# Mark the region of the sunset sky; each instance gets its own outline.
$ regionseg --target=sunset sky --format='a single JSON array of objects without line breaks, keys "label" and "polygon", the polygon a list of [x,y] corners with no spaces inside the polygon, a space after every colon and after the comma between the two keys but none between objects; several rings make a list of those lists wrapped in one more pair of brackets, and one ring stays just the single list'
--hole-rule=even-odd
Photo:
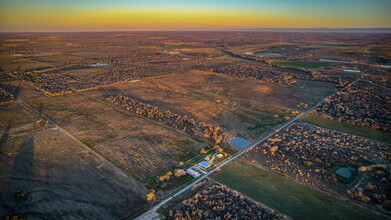
[{"label": "sunset sky", "polygon": [[0,0],[0,31],[72,31],[137,30],[166,30],[189,29],[231,29],[254,28],[391,28],[391,0],[273,0],[242,0],[238,1],[228,0],[104,0]]}]

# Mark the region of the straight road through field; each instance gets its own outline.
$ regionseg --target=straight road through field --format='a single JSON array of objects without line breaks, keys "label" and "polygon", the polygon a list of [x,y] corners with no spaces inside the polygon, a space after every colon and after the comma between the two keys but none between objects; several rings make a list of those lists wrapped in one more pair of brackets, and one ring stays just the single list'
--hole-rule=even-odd
[{"label": "straight road through field", "polygon": [[[138,220],[156,219],[160,219],[158,214],[157,211],[160,207],[168,202],[172,199],[178,196],[192,187],[196,184],[200,182],[205,179],[216,171],[216,169],[220,168],[234,160],[266,140],[276,134],[276,133],[290,125],[299,119],[313,110],[317,107],[325,100],[334,95],[335,94],[332,94],[321,101],[311,108],[304,112],[299,115],[283,125],[276,130],[271,133],[254,144],[248,147],[232,157],[228,159],[224,162],[220,164],[210,171],[197,179],[197,180],[165,199],[148,211],[136,218]],[[350,85],[359,80],[361,78],[359,78],[346,85],[346,86]]]}]

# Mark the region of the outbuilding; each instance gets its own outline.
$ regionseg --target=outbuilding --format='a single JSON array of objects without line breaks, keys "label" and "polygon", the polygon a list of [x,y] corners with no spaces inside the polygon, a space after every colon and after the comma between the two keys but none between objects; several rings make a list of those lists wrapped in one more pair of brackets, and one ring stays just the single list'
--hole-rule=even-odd
[{"label": "outbuilding", "polygon": [[206,161],[203,161],[199,163],[198,166],[199,167],[206,170],[207,169],[211,167],[212,165],[212,164]]},{"label": "outbuilding", "polygon": [[196,178],[196,177],[200,176],[200,173],[197,171],[191,168],[190,168],[188,169],[187,169],[186,173]]}]

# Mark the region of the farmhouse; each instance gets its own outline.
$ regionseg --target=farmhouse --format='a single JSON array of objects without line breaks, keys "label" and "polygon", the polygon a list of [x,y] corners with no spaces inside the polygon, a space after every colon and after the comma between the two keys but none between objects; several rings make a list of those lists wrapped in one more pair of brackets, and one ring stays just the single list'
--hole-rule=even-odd
[{"label": "farmhouse", "polygon": [[197,171],[193,169],[189,168],[190,169],[187,169],[186,173],[196,178],[196,177],[200,176],[200,173]]},{"label": "farmhouse", "polygon": [[211,164],[210,163],[206,161],[203,161],[199,163],[198,166],[199,167],[206,170],[207,169],[211,167],[213,165]]}]

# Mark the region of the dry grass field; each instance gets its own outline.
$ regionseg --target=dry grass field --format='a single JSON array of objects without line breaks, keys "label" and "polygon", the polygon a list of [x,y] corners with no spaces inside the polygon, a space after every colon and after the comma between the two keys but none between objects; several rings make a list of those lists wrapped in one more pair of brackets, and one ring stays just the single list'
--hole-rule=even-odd
[{"label": "dry grass field", "polygon": [[40,98],[29,100],[28,103],[35,108],[43,105],[43,113],[53,120],[73,135],[79,140],[118,166],[122,168],[140,181],[147,182],[151,180],[159,174],[165,171],[179,162],[197,154],[204,146],[187,135],[183,133],[130,114],[105,102],[94,97],[89,96],[88,93],[79,93],[47,98]]},{"label": "dry grass field", "polygon": [[[104,87],[97,89],[100,93],[91,91],[85,93],[101,99],[101,93],[104,96],[117,95],[125,95],[161,108],[185,115],[196,120],[203,121],[221,126],[231,136],[235,136],[240,135],[250,139],[255,140],[259,138],[259,133],[255,132],[253,128],[263,123],[269,130],[275,126],[268,126],[268,124],[278,125],[286,121],[285,116],[292,117],[292,112],[296,110],[303,110],[303,108],[297,107],[301,103],[306,103],[309,107],[315,104],[325,97],[335,92],[334,84],[329,83],[306,81],[300,81],[296,86],[288,86],[269,83],[248,79],[239,79],[221,74],[196,71],[186,73],[176,74],[153,79],[142,80],[137,82],[120,84],[114,86]],[[279,117],[275,117],[276,113]]]},{"label": "dry grass field", "polygon": [[[125,95],[160,108],[191,117],[197,120],[220,126],[229,138],[236,136],[241,136],[254,141],[260,138],[265,132],[273,129],[295,115],[295,111],[300,103],[313,105],[336,90],[332,84],[320,82],[303,81],[294,86],[288,86],[269,83],[248,79],[240,79],[220,74],[196,71],[187,73],[177,74],[108,86],[66,95],[49,97],[41,92],[33,91],[25,84],[21,83],[19,95],[29,105],[54,121],[85,144],[142,182],[147,183],[176,166],[181,161],[185,161],[197,155],[201,149],[211,147],[200,141],[200,137],[192,137],[182,132],[169,127],[132,114],[104,101],[108,97],[112,95]],[[315,93],[313,88],[318,88]]]},{"label": "dry grass field", "polygon": [[16,103],[11,105],[1,106],[0,117],[3,120],[0,120],[0,131],[3,132],[8,128],[6,127],[10,127],[10,129],[14,128],[18,128],[31,124],[35,123],[39,118],[35,115],[28,109],[24,107],[19,103]]},{"label": "dry grass field", "polygon": [[[0,186],[1,196],[0,215],[3,216],[10,212],[33,219],[56,219],[60,218],[81,219],[93,218],[98,219],[121,218],[135,212],[145,204],[145,199],[143,198],[144,190],[139,184],[122,175],[118,170],[86,149],[80,144],[57,129],[51,129],[8,138],[0,144],[0,160],[2,164],[0,171]],[[27,193],[27,198],[21,201],[14,197],[19,190]]]},{"label": "dry grass field", "polygon": [[[169,181],[159,180],[176,169],[186,169],[204,159],[206,153],[213,154],[219,150],[225,151],[223,160],[240,150],[228,144],[233,137],[241,137],[254,143],[304,111],[309,109],[357,78],[371,79],[384,86],[389,85],[390,70],[379,65],[389,65],[389,35],[351,35],[307,33],[232,32],[228,34],[224,32],[102,32],[98,33],[40,33],[0,34],[0,89],[3,93],[3,99],[8,100],[10,95],[15,102],[0,104],[0,147],[1,157],[0,166],[8,167],[0,171],[4,178],[0,180],[3,201],[8,201],[1,207],[0,218],[10,211],[25,216],[30,213],[37,218],[56,218],[68,210],[69,218],[96,218],[100,219],[130,217],[152,205],[193,179],[189,174]],[[183,123],[183,118],[208,124],[224,138],[222,143],[212,143],[204,133],[190,132],[174,123]],[[116,103],[110,103],[108,97],[124,96],[144,105],[151,111],[171,112],[164,120],[152,117],[147,113]],[[17,189],[29,192],[28,200],[20,203],[11,199]],[[146,202],[146,195],[150,189],[156,189],[157,200]],[[346,73],[344,69],[360,69],[361,73]],[[339,59],[347,62],[324,61],[320,59]],[[81,205],[71,208],[71,203]]]},{"label": "dry grass field", "polygon": [[[211,147],[201,137],[191,136],[181,131],[130,113],[125,110],[104,101],[108,97],[114,95],[125,95],[160,108],[191,117],[197,120],[220,126],[226,134],[226,141],[235,136],[240,136],[254,141],[260,138],[265,132],[273,129],[295,115],[297,110],[304,109],[297,106],[301,103],[312,105],[335,91],[333,84],[320,82],[301,81],[299,85],[291,86],[280,85],[248,79],[239,79],[221,74],[196,71],[187,73],[177,74],[108,86],[105,86],[76,93],[50,97],[34,89],[23,83],[13,83],[20,88],[18,96],[27,104],[52,120],[82,142],[141,182],[145,184],[155,181],[157,177],[177,166],[179,162],[185,161],[198,155],[201,149]],[[315,87],[322,88],[312,93]],[[13,118],[9,114],[6,118]],[[294,96],[288,94],[300,94]]]}]

